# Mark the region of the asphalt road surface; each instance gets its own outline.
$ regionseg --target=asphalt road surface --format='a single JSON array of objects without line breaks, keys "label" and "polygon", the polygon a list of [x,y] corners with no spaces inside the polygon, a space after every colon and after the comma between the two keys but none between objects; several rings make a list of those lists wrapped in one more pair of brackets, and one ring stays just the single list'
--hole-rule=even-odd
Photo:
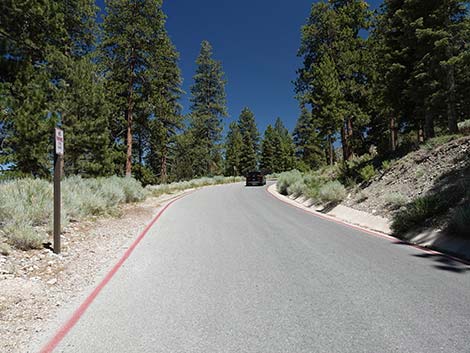
[{"label": "asphalt road surface", "polygon": [[470,268],[443,257],[430,254],[315,217],[275,199],[262,188],[247,188],[239,184],[202,189],[178,201],[168,209],[58,347],[56,352],[268,352],[320,352],[325,353],[368,352],[372,353],[393,352],[427,353],[438,352],[470,352]]}]

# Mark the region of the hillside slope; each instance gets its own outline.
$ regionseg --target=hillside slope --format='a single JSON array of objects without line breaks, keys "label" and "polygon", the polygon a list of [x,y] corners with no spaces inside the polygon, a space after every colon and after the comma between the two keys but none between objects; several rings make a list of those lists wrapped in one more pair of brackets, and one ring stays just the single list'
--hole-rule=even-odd
[{"label": "hillside slope", "polygon": [[378,175],[365,187],[350,194],[343,204],[358,210],[364,211],[391,219],[395,219],[408,208],[413,205],[414,201],[421,198],[437,200],[442,203],[440,207],[441,211],[437,210],[416,231],[423,227],[446,228],[454,209],[468,200],[470,185],[470,136],[466,136],[433,148],[425,147],[393,162],[389,168]]}]

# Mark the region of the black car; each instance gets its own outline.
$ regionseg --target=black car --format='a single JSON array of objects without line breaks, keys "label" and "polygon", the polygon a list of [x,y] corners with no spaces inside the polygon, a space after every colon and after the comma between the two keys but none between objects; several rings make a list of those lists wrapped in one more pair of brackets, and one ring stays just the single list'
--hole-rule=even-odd
[{"label": "black car", "polygon": [[249,172],[246,176],[246,186],[261,186],[266,184],[266,180],[265,176],[262,172],[256,171],[252,171],[254,172]]}]

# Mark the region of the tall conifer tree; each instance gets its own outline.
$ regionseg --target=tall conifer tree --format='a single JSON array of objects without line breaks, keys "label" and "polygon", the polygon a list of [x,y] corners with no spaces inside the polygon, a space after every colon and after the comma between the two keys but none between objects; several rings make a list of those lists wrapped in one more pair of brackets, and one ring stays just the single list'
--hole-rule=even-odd
[{"label": "tall conifer tree", "polygon": [[232,122],[229,127],[226,139],[225,150],[225,175],[234,176],[241,175],[241,169],[240,164],[243,146],[243,139],[238,125],[236,122]]},{"label": "tall conifer tree", "polygon": [[318,123],[309,111],[304,107],[302,107],[300,115],[293,133],[293,139],[296,150],[295,152],[297,157],[307,169],[313,169],[317,168],[324,164],[325,158],[324,147],[324,143],[319,136],[318,131]]},{"label": "tall conifer tree", "polygon": [[264,172],[269,174],[275,172],[276,159],[275,152],[276,138],[276,134],[272,126],[273,125],[268,125],[265,131],[263,141],[262,139],[261,148],[260,169]]},{"label": "tall conifer tree", "polygon": [[197,176],[218,174],[221,170],[221,148],[220,144],[222,129],[223,131],[222,118],[227,116],[226,108],[225,81],[221,63],[213,59],[212,47],[208,41],[202,41],[199,55],[196,61],[197,67],[194,79],[194,83],[191,88],[191,95],[190,132],[192,140],[193,160],[192,167],[195,175]]},{"label": "tall conifer tree", "polygon": [[165,17],[161,8],[162,0],[149,0],[145,1],[131,0],[107,0],[106,15],[104,19],[104,36],[102,44],[102,57],[109,80],[109,88],[116,97],[114,102],[119,119],[125,124],[126,159],[125,166],[125,176],[131,176],[133,153],[133,144],[135,117],[146,119],[151,113],[148,108],[148,99],[154,92],[153,80],[158,76],[158,69],[153,62],[159,54],[161,38],[164,33],[164,23]]},{"label": "tall conifer tree", "polygon": [[256,124],[254,115],[249,108],[244,108],[241,113],[239,117],[238,123],[238,127],[242,138],[243,143],[241,152],[240,167],[241,173],[244,175],[249,172],[256,169],[258,165],[259,141],[259,133]]}]

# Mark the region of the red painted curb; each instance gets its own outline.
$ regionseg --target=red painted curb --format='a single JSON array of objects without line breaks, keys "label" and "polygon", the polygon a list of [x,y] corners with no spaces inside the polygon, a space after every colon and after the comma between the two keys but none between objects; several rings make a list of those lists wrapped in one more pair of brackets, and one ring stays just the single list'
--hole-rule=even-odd
[{"label": "red painted curb", "polygon": [[101,291],[108,283],[132,253],[151,228],[170,205],[189,194],[188,192],[172,200],[164,206],[146,227],[140,234],[120,259],[97,286],[72,315],[68,321],[59,329],[51,340],[41,349],[40,353],[51,353],[63,339],[76,324]]},{"label": "red painted curb", "polygon": [[334,219],[330,217],[325,216],[316,212],[311,212],[302,208],[292,204],[281,198],[275,195],[268,190],[269,186],[264,189],[268,194],[277,200],[282,202],[306,213],[325,220],[346,226],[359,231],[373,236],[378,237],[389,240],[394,243],[399,243],[404,245],[409,246],[426,253],[442,256],[451,260],[461,263],[465,265],[470,266],[470,261],[463,259],[447,254],[418,245],[377,231],[374,231],[342,221],[338,219]]}]

